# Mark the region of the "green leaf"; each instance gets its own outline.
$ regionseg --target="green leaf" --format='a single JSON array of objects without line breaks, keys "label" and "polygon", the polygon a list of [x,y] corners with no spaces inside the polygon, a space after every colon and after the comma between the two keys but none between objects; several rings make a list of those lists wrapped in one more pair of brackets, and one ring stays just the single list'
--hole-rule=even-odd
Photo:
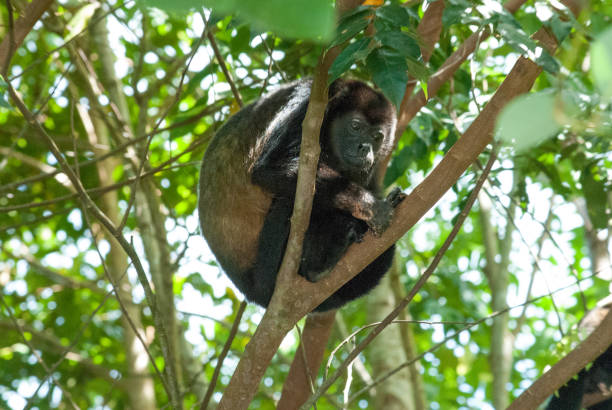
[{"label": "green leaf", "polygon": [[396,50],[399,54],[416,59],[421,56],[420,48],[415,40],[411,36],[404,32],[398,31],[385,31],[381,32],[376,32],[375,38],[382,43],[382,45]]},{"label": "green leaf", "polygon": [[402,149],[398,154],[393,157],[391,162],[386,172],[384,179],[384,186],[387,187],[394,183],[394,182],[404,174],[413,160],[413,151],[411,146],[407,146]]},{"label": "green leaf", "polygon": [[6,96],[8,84],[1,78],[0,79],[0,107],[10,109],[12,108],[10,104],[9,105],[8,100]]},{"label": "green leaf", "polygon": [[591,46],[591,73],[594,81],[602,94],[608,98],[612,97],[612,27],[602,33]]},{"label": "green leaf", "polygon": [[541,28],[543,24],[542,20],[539,19],[535,13],[529,13],[522,16],[518,16],[517,18],[520,22],[521,25],[527,34],[532,34]]},{"label": "green leaf", "polygon": [[344,17],[338,25],[336,38],[330,43],[329,47],[331,47],[344,43],[366,28],[370,21],[368,16],[372,13],[370,8],[360,8],[359,12],[352,13]]},{"label": "green leaf", "polygon": [[387,6],[381,7],[376,10],[376,16],[379,18],[384,20],[394,26],[398,27],[405,27],[410,25],[410,16],[406,8],[395,4],[392,4]]},{"label": "green leaf", "polygon": [[12,108],[10,104],[8,102],[4,94],[5,93],[0,93],[0,107],[8,109],[10,109]]},{"label": "green leaf", "polygon": [[230,49],[233,55],[238,56],[242,52],[246,52],[250,51],[251,34],[250,29],[247,25],[242,25],[236,29],[236,35],[232,37],[230,44]]},{"label": "green leaf", "polygon": [[419,159],[423,158],[427,153],[427,144],[420,138],[416,138],[412,145],[411,145],[413,152],[413,154],[414,158]]},{"label": "green leaf", "polygon": [[542,48],[542,53],[534,61],[539,65],[546,71],[552,74],[557,74],[560,68],[560,65],[556,58],[552,56],[549,52]]},{"label": "green leaf", "polygon": [[222,1],[214,0],[141,0],[147,5],[171,11],[176,11],[201,7],[203,5],[209,8],[215,13],[228,14],[237,14],[241,19],[250,23],[262,30],[268,30],[283,36],[308,39],[323,43],[330,41],[333,37],[335,28],[335,15],[331,0],[294,0],[290,1],[280,0],[226,0]]},{"label": "green leaf", "polygon": [[365,59],[371,51],[369,47],[370,42],[370,38],[363,38],[347,46],[338,56],[334,61],[329,70],[329,83],[330,83],[339,77],[345,72],[357,61]]},{"label": "green leaf", "polygon": [[568,36],[572,28],[573,24],[568,21],[563,21],[556,15],[549,20],[549,25],[553,33],[557,39],[557,42],[560,43]]},{"label": "green leaf", "polygon": [[408,80],[407,72],[407,66],[405,58],[393,50],[386,48],[379,48],[370,53],[366,61],[367,66],[372,75],[374,81],[377,85],[396,107],[399,107],[404,96],[406,84]]},{"label": "green leaf", "polygon": [[496,129],[496,137],[507,144],[514,145],[515,149],[520,152],[537,145],[546,139],[553,136],[561,130],[561,126],[556,121],[553,114],[555,100],[555,96],[550,92],[541,92],[518,97],[508,104],[501,113],[498,118]]},{"label": "green leaf", "polygon": [[419,80],[424,86],[424,91],[426,91],[427,84],[426,84],[428,80],[430,75],[430,71],[428,69],[426,65],[419,61],[408,57],[406,61],[408,69],[408,73],[413,77]]},{"label": "green leaf", "polygon": [[442,19],[442,23],[444,27],[448,27],[454,24],[461,22],[461,18],[465,13],[465,7],[462,5],[454,5],[450,5],[445,7],[443,11]]},{"label": "green leaf", "polygon": [[[514,50],[524,56],[531,58],[535,55],[535,62],[548,72],[555,74],[559,71],[560,65],[556,59],[546,50],[540,46],[531,38],[525,33],[515,17],[506,12],[495,16],[493,20],[497,22],[496,28],[499,33]],[[561,31],[563,30],[560,26],[556,28]]]},{"label": "green leaf", "polygon": [[421,138],[416,137],[412,143],[401,150],[398,154],[393,157],[385,175],[383,185],[387,187],[394,183],[399,178],[405,174],[407,170],[414,162],[424,158],[427,154],[428,149],[426,143]]},{"label": "green leaf", "polygon": [[606,213],[607,207],[607,198],[605,182],[598,174],[594,173],[595,166],[588,166],[581,172],[580,180],[585,199],[586,199],[587,211],[590,219],[596,229],[605,229],[607,226],[609,221],[609,217]]},{"label": "green leaf", "polygon": [[427,115],[418,115],[414,120],[410,122],[410,127],[416,134],[420,139],[426,140],[430,138],[434,131],[434,127],[433,126],[431,117]]}]

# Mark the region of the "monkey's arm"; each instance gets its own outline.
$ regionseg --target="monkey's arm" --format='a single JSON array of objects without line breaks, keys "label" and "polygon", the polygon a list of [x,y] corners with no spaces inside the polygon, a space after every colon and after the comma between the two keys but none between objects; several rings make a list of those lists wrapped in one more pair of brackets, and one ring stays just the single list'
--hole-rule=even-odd
[{"label": "monkey's arm", "polygon": [[[389,200],[381,199],[373,192],[362,186],[351,181],[324,163],[320,163],[317,171],[316,188],[314,203],[317,207],[338,209],[349,213],[354,217],[364,221],[377,234],[382,233],[388,226],[393,213],[393,208],[403,198],[395,193],[394,197]],[[282,156],[277,152],[272,152],[267,156],[262,156],[253,169],[251,179],[254,184],[258,185],[277,196],[294,199],[297,180],[298,156],[293,157],[289,151],[287,156]]]}]

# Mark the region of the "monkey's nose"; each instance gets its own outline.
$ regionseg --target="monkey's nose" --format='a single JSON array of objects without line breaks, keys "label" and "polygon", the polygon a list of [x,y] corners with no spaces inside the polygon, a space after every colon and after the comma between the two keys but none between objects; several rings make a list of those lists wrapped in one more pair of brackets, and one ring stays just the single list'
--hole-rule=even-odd
[{"label": "monkey's nose", "polygon": [[365,157],[365,156],[369,155],[372,151],[372,145],[368,143],[361,143],[360,145],[359,143],[358,150],[359,154]]}]

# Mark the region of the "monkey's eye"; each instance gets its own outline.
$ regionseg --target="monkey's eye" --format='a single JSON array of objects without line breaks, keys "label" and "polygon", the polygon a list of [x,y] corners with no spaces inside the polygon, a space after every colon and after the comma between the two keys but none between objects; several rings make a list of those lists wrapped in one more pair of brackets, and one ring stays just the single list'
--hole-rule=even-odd
[{"label": "monkey's eye", "polygon": [[382,130],[377,130],[374,134],[374,139],[377,141],[382,141],[384,137],[384,134]]},{"label": "monkey's eye", "polygon": [[359,131],[361,128],[361,123],[359,120],[355,119],[353,119],[352,121],[351,119],[350,125],[351,129],[355,131]]}]

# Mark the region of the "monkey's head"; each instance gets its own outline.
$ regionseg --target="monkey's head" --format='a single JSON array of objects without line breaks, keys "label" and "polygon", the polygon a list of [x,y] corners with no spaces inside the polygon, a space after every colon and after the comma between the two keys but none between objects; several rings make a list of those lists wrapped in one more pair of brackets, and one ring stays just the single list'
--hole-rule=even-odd
[{"label": "monkey's head", "polygon": [[381,93],[374,90],[361,82],[349,80],[336,80],[329,88],[329,100],[324,121],[321,141],[322,152],[326,154],[325,160],[343,174],[360,183],[366,184],[372,175],[376,163],[387,155],[392,148],[393,139],[396,123],[395,111],[390,101]]}]

